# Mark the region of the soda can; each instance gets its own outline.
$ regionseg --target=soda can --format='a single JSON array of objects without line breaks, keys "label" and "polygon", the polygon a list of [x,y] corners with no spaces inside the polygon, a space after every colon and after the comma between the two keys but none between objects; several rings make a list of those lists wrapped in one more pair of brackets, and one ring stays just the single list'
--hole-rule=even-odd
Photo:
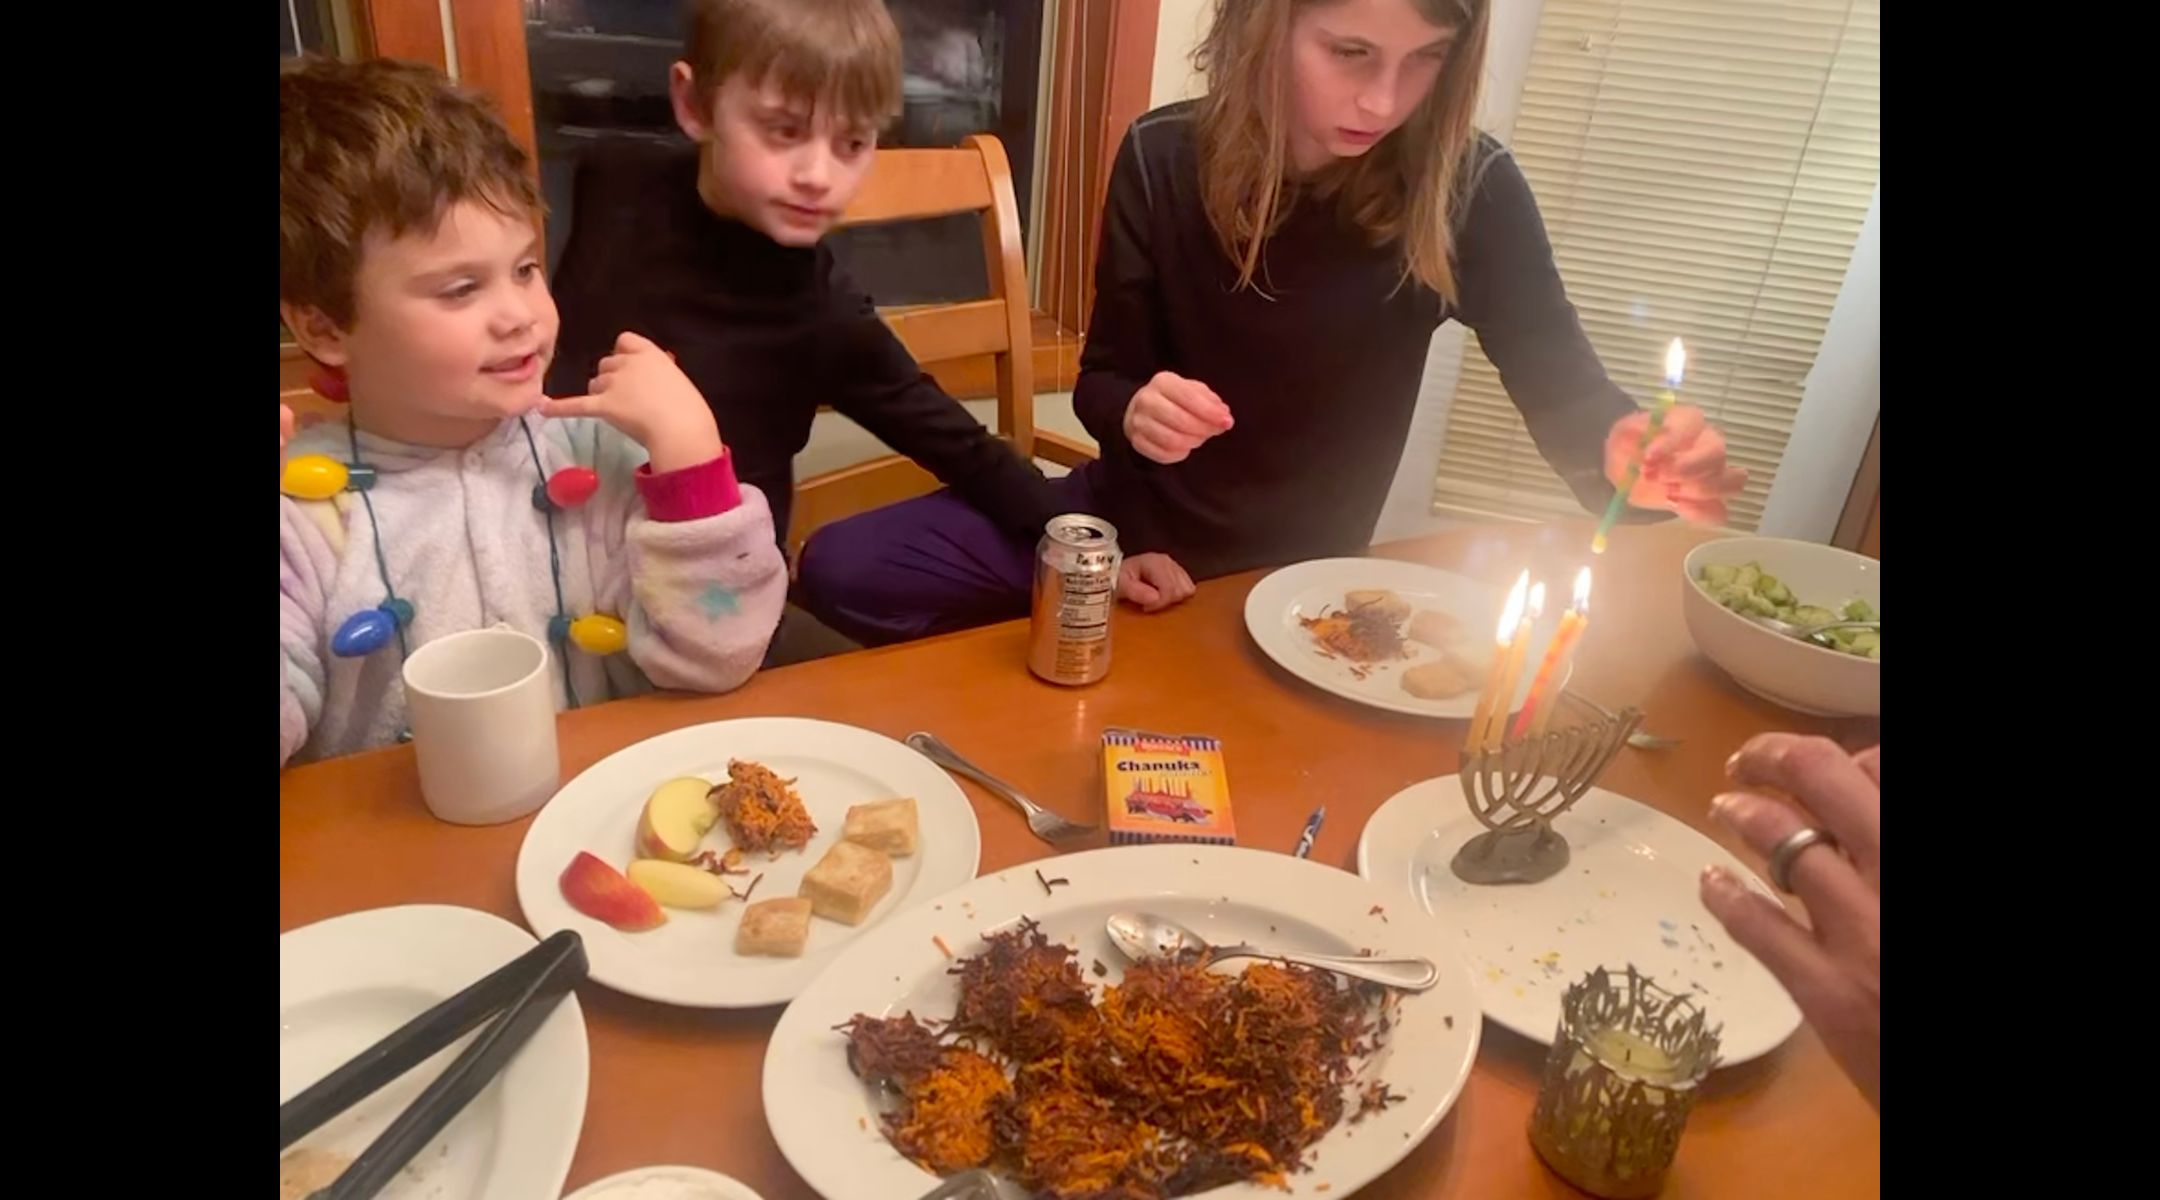
[{"label": "soda can", "polygon": [[1117,581],[1122,559],[1116,528],[1100,518],[1084,514],[1066,514],[1050,519],[1037,549],[1032,593],[1029,665],[1034,674],[1050,682],[1072,686],[1091,684],[1107,676],[1111,658],[1111,616],[1115,606]]}]

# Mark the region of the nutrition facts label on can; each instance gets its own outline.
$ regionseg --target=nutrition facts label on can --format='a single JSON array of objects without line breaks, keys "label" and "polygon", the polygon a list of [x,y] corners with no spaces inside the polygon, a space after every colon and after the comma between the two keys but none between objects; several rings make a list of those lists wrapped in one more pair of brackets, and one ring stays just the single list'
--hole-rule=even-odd
[{"label": "nutrition facts label on can", "polygon": [[1114,597],[1114,587],[1111,579],[1101,576],[1075,578],[1068,575],[1063,581],[1062,598],[1059,615],[1060,631],[1064,636],[1078,638],[1094,638],[1102,636],[1106,629]]}]

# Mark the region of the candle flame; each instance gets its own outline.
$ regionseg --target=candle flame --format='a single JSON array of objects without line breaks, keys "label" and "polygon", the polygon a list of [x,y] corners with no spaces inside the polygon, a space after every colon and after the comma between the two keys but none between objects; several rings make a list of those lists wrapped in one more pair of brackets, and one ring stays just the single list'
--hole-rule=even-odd
[{"label": "candle flame", "polygon": [[1525,615],[1526,619],[1535,622],[1542,614],[1545,598],[1545,586],[1542,581],[1530,589],[1527,608]]},{"label": "candle flame", "polygon": [[1510,591],[1496,631],[1496,642],[1504,649],[1513,637],[1523,613],[1529,581],[1528,571],[1524,570]]},{"label": "candle flame", "polygon": [[1669,344],[1665,358],[1665,373],[1668,386],[1675,388],[1680,386],[1684,376],[1687,356],[1683,341],[1677,337]]},{"label": "candle flame", "polygon": [[1587,565],[1579,570],[1574,586],[1572,607],[1579,613],[1586,612],[1591,589],[1591,571]]}]

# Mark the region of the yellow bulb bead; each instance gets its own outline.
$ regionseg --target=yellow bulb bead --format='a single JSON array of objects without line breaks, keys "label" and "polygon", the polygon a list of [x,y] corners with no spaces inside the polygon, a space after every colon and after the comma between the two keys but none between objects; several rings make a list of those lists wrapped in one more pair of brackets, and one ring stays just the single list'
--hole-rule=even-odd
[{"label": "yellow bulb bead", "polygon": [[598,613],[583,616],[570,623],[569,638],[584,652],[598,656],[611,655],[622,651],[627,645],[627,631],[623,622],[614,616]]},{"label": "yellow bulb bead", "polygon": [[295,457],[286,463],[282,473],[281,489],[284,494],[303,500],[327,500],[345,489],[349,480],[349,470],[344,464],[325,456],[312,454]]}]

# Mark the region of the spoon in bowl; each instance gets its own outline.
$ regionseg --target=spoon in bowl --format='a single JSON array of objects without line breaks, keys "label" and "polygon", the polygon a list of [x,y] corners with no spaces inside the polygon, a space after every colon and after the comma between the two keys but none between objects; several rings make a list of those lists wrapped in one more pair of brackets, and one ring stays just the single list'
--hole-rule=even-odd
[{"label": "spoon in bowl", "polygon": [[1127,957],[1136,962],[1169,959],[1196,952],[1208,963],[1238,958],[1264,958],[1321,969],[1407,991],[1425,991],[1436,985],[1440,971],[1433,961],[1420,957],[1389,958],[1324,955],[1273,951],[1242,943],[1219,947],[1211,946],[1196,933],[1163,917],[1143,913],[1121,912],[1108,917],[1105,927],[1112,943]]},{"label": "spoon in bowl", "polygon": [[1771,631],[1787,637],[1821,644],[1827,640],[1821,636],[1833,630],[1854,629],[1880,632],[1880,620],[1853,621],[1843,620],[1812,626],[1803,626],[1772,617],[1755,614],[1742,614],[1752,621]]}]

